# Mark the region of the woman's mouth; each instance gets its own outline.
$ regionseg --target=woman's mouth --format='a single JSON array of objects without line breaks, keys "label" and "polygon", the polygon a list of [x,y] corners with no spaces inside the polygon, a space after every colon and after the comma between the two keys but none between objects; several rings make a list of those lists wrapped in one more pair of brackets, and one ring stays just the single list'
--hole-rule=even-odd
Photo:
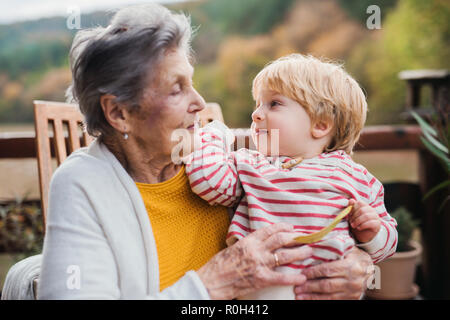
[{"label": "woman's mouth", "polygon": [[199,122],[194,122],[193,124],[189,125],[186,129],[190,131],[195,131],[199,126]]}]

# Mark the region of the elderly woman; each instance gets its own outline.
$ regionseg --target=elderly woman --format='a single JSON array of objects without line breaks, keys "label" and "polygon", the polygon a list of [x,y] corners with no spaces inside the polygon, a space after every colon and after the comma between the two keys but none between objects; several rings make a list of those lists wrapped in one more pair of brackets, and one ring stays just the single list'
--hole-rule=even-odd
[{"label": "elderly woman", "polygon": [[197,113],[205,107],[205,102],[192,85],[193,68],[189,62],[191,27],[188,19],[183,14],[174,14],[160,5],[146,5],[126,8],[116,13],[108,27],[80,31],[75,38],[71,51],[73,83],[70,91],[85,117],[88,132],[98,138],[88,147],[75,152],[56,170],[51,183],[46,236],[44,244],[42,268],[37,297],[45,299],[231,299],[270,285],[296,285],[303,298],[359,298],[364,290],[370,258],[358,248],[344,260],[323,264],[296,275],[274,272],[276,265],[304,259],[312,254],[309,248],[292,246],[293,230],[289,225],[277,224],[257,231],[229,248],[225,248],[225,237],[229,222],[229,216],[225,207],[211,207],[191,191],[183,166],[172,161],[172,151],[178,142],[172,140],[172,133],[178,129],[194,132]]}]

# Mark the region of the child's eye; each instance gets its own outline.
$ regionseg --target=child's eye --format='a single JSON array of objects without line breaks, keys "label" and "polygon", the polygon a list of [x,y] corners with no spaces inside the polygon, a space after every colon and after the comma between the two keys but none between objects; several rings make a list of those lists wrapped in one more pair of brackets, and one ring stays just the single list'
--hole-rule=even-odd
[{"label": "child's eye", "polygon": [[273,107],[280,104],[279,102],[274,100],[275,101],[271,101],[270,106]]}]

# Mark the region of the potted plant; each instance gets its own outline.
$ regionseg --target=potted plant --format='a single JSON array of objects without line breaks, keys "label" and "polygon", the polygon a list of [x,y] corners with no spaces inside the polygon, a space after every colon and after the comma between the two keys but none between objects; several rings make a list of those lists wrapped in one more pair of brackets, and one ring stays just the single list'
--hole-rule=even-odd
[{"label": "potted plant", "polygon": [[[446,112],[439,107],[439,112],[435,115],[435,119],[428,122],[413,111],[411,113],[421,128],[423,134],[420,138],[422,142],[429,152],[431,152],[439,161],[447,175],[442,181],[442,182],[435,186],[425,194],[424,199],[425,201],[433,194],[437,193],[438,191],[448,189],[450,186],[450,155],[449,151],[450,137],[450,130],[448,109]],[[450,199],[450,194],[447,194],[440,205],[438,212],[442,212],[446,204]]]},{"label": "potted plant", "polygon": [[423,177],[422,186],[424,195],[423,199],[425,208],[421,226],[423,239],[423,280],[423,294],[428,298],[450,299],[450,277],[448,271],[450,267],[450,235],[447,231],[450,227],[450,171],[450,95],[447,87],[441,92],[439,101],[429,113],[422,116],[413,111],[411,113],[421,128],[422,134],[420,138],[424,146],[429,153],[421,152]]},{"label": "potted plant", "polygon": [[36,204],[23,204],[21,201],[13,204],[0,205],[0,292],[3,287],[3,283],[10,267],[15,263],[27,257],[41,252],[43,243],[44,229],[41,211]]},{"label": "potted plant", "polygon": [[370,290],[366,290],[366,296],[373,299],[410,299],[418,295],[419,290],[418,286],[414,283],[416,267],[422,252],[422,247],[420,243],[412,239],[412,234],[418,223],[412,217],[411,213],[403,207],[400,207],[390,214],[397,221],[398,239],[397,252],[389,258],[377,264],[379,268],[378,276],[380,276],[379,288]]}]

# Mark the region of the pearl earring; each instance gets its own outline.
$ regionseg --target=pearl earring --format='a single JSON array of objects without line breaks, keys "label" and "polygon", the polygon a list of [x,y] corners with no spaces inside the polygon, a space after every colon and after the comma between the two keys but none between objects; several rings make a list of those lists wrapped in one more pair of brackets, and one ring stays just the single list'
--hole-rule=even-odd
[{"label": "pearl earring", "polygon": [[123,135],[125,140],[127,140],[129,137],[130,136],[126,133],[123,134],[125,135]]}]

